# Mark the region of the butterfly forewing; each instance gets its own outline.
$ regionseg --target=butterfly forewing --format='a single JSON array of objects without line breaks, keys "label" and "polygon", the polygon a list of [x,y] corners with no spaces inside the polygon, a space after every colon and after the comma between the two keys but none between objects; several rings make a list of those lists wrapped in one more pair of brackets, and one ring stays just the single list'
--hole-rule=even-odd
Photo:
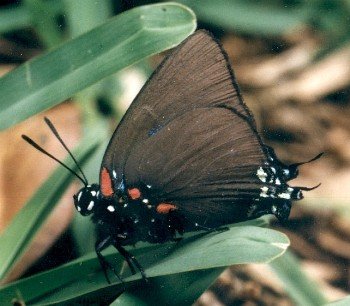
[{"label": "butterfly forewing", "polygon": [[171,121],[187,112],[197,108],[220,106],[229,106],[249,122],[251,129],[255,129],[255,122],[248,109],[242,101],[239,91],[225,53],[221,47],[210,34],[204,31],[197,31],[174,50],[171,55],[164,60],[146,84],[133,102],[114,133],[103,158],[102,167],[116,172],[117,180],[121,180],[126,160],[133,147],[156,133]]}]

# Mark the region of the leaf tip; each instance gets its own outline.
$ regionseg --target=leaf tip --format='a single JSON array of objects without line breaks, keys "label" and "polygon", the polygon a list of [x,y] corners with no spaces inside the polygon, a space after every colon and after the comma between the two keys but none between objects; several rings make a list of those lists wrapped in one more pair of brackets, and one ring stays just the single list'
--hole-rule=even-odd
[{"label": "leaf tip", "polygon": [[289,247],[289,243],[285,243],[277,242],[275,243],[271,243],[271,245],[275,246],[283,250],[285,250]]}]

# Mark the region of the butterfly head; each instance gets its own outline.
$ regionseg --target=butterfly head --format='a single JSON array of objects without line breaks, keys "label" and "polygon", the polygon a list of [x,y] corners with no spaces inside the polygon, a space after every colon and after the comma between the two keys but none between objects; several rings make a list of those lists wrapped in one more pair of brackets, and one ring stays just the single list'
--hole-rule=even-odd
[{"label": "butterfly head", "polygon": [[85,216],[89,215],[94,212],[96,206],[99,200],[99,192],[100,188],[98,184],[93,184],[91,185],[87,185],[81,189],[80,189],[78,193],[73,196],[74,200],[74,204],[77,210],[81,215]]}]

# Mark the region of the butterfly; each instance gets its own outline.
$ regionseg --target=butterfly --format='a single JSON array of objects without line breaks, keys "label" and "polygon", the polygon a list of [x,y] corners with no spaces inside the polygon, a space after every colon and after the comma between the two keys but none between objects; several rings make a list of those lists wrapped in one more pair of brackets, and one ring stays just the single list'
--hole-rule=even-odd
[{"label": "butterfly", "polygon": [[[302,191],[317,188],[291,187],[287,182],[297,177],[299,163],[287,165],[279,161],[273,149],[264,144],[258,133],[254,117],[244,102],[226,54],[218,41],[208,32],[200,29],[183,41],[159,66],[143,87],[125,114],[112,136],[102,160],[99,184],[90,184],[79,167],[82,176],[70,169],[85,185],[74,197],[74,203],[78,212],[84,216],[92,216],[92,221],[97,224],[102,237],[96,242],[96,253],[108,280],[107,269],[113,269],[100,252],[112,244],[124,257],[134,274],[136,267],[146,279],[145,272],[133,255],[123,247],[137,242],[162,243],[173,240],[180,234],[191,231],[217,229],[229,224],[256,218],[266,214],[273,214],[282,222],[288,219],[293,201],[303,199]],[[75,160],[51,122],[46,117],[45,122]],[[39,150],[58,161],[28,137],[23,135],[24,139]],[[320,154],[308,162],[320,158]]]}]

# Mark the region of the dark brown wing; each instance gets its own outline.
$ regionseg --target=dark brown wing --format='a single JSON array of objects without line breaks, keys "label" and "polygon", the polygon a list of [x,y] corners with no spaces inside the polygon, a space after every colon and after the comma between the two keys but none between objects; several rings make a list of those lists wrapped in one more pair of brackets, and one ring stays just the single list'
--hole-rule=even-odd
[{"label": "dark brown wing", "polygon": [[254,120],[242,100],[236,83],[225,53],[217,41],[208,33],[204,31],[197,31],[174,50],[161,64],[145,85],[126,113],[124,117],[114,133],[103,158],[102,167],[109,169],[110,173],[115,170],[118,179],[121,179],[126,159],[134,146],[144,141],[175,118],[197,108],[220,106],[228,106],[234,109],[239,114],[247,119],[253,129],[255,129]]},{"label": "dark brown wing", "polygon": [[195,109],[179,116],[167,124],[154,135],[133,147],[125,165],[125,177],[127,186],[151,185],[149,190],[158,202],[164,202],[176,204],[183,213],[191,220],[210,227],[234,222],[247,218],[249,207],[253,200],[259,197],[260,189],[264,185],[257,177],[257,169],[263,165],[266,159],[257,134],[253,131],[246,119],[229,109],[212,107]]}]

